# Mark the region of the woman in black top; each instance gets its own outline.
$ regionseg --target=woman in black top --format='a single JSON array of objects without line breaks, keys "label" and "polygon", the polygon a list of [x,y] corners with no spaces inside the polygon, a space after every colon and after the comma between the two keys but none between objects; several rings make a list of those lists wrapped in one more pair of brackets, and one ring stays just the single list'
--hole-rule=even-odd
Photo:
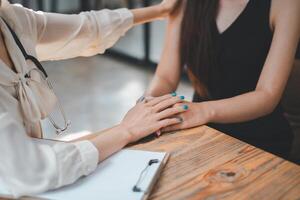
[{"label": "woman in black top", "polygon": [[189,111],[179,116],[183,121],[180,125],[168,127],[164,131],[177,130],[207,124],[225,133],[280,156],[287,158],[291,147],[293,136],[290,126],[284,117],[280,101],[295,59],[300,33],[300,0],[187,0],[182,7],[169,21],[164,51],[155,76],[146,94],[148,96],[158,96],[176,90],[179,82],[182,66],[187,71],[196,91],[193,103],[189,103]]}]

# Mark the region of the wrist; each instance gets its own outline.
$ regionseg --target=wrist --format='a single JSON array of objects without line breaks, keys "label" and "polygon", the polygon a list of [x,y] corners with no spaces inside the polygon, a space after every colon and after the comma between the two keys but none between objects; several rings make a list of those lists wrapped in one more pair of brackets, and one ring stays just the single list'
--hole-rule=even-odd
[{"label": "wrist", "polygon": [[117,128],[118,130],[121,134],[124,139],[124,140],[126,144],[124,145],[126,145],[132,142],[133,140],[133,136],[132,132],[131,132],[129,127],[127,127],[124,123],[123,125],[122,123],[118,125]]},{"label": "wrist", "polygon": [[199,112],[203,115],[204,115],[205,122],[208,123],[213,122],[215,117],[215,113],[216,113],[213,106],[212,106],[210,102],[203,102],[198,104],[202,107],[200,108],[201,112]]}]

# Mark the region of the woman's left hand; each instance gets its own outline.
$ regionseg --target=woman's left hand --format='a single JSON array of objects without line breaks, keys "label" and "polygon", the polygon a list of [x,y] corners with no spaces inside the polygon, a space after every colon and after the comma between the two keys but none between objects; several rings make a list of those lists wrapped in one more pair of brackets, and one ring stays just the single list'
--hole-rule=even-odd
[{"label": "woman's left hand", "polygon": [[202,103],[194,103],[184,102],[184,103],[176,105],[177,106],[187,106],[186,109],[187,111],[176,116],[178,118],[183,121],[179,124],[167,127],[162,130],[162,132],[168,132],[185,129],[194,127],[206,124],[209,122],[209,116],[205,108],[205,105]]}]

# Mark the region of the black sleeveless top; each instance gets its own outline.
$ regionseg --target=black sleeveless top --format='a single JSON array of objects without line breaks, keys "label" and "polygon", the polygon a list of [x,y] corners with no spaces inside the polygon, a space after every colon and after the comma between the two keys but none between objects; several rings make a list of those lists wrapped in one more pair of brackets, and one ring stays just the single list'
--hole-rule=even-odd
[{"label": "black sleeveless top", "polygon": [[[225,99],[246,93],[255,90],[259,78],[270,48],[273,36],[269,23],[271,3],[271,0],[250,0],[248,4],[244,10],[232,25],[222,33],[218,33],[217,26],[215,35],[217,58],[217,67],[221,76],[217,78],[219,83],[208,85],[208,89],[212,100]],[[208,124],[212,127],[248,143],[286,158],[290,149],[293,137],[288,121],[284,118],[281,104],[271,114],[251,121],[241,123],[229,124]],[[194,94],[194,102],[204,101],[199,95]]]}]

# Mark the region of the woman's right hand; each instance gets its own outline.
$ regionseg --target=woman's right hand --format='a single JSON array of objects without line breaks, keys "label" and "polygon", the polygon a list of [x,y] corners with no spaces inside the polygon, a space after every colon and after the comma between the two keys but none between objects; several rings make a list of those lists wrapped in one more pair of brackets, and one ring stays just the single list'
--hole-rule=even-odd
[{"label": "woman's right hand", "polygon": [[178,124],[182,122],[181,119],[175,118],[173,117],[176,115],[186,111],[188,107],[184,106],[174,106],[175,104],[184,102],[184,96],[176,96],[173,94],[169,94],[164,96],[153,98],[149,100],[139,103],[128,112],[124,118],[120,125],[122,127],[126,130],[129,135],[129,143],[134,142],[147,136],[165,127],[172,125]]}]

